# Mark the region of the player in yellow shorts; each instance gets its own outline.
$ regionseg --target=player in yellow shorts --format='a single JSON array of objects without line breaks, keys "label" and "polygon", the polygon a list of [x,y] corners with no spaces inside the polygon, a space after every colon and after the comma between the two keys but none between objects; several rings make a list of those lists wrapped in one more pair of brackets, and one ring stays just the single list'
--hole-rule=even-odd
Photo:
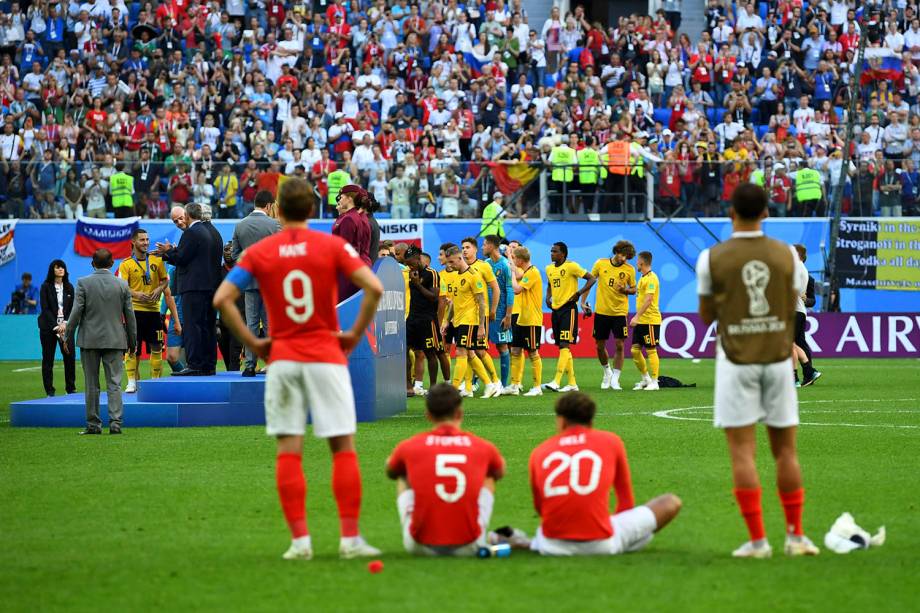
[{"label": "player in yellow shorts", "polygon": [[[488,352],[489,346],[489,325],[499,325],[495,320],[499,299],[499,286],[491,265],[484,260],[478,259],[478,244],[476,238],[472,237],[462,239],[462,257],[469,266],[481,276],[487,289],[486,299],[487,303],[486,323],[485,335],[477,341],[474,355],[471,360],[481,362],[488,377],[484,379],[485,387],[483,398],[498,397],[502,391],[500,380],[492,359]],[[467,370],[466,391],[472,391],[472,373]]]},{"label": "player in yellow shorts", "polygon": [[[595,262],[591,272],[597,280],[593,334],[598,359],[604,371],[601,389],[621,390],[619,379],[625,355],[624,347],[628,332],[627,318],[629,310],[629,295],[636,294],[636,271],[627,261],[635,257],[635,249],[631,242],[621,239],[613,248],[612,257],[599,259]],[[607,347],[607,342],[611,334],[615,340],[614,367],[610,369]],[[591,307],[587,303],[587,293],[582,300],[582,307],[586,315],[590,315]]]},{"label": "player in yellow shorts", "polygon": [[[596,281],[592,274],[575,262],[567,260],[568,252],[567,245],[563,242],[557,242],[552,245],[550,252],[552,263],[546,267],[547,282],[546,303],[552,310],[552,325],[555,343],[559,348],[559,357],[555,379],[542,387],[552,391],[566,392],[578,390],[574,369],[574,363],[569,346],[577,343],[578,329],[578,299],[587,294]],[[568,384],[564,387],[560,387],[564,374],[568,374]],[[581,289],[578,288],[578,281],[583,278],[587,281]]]},{"label": "player in yellow shorts", "polygon": [[[632,337],[632,357],[642,377],[633,389],[654,391],[659,389],[658,380],[660,366],[657,348],[662,318],[659,308],[660,284],[657,276],[652,270],[652,254],[646,250],[638,254],[637,266],[641,275],[637,290],[637,312],[628,325],[633,328]],[[644,347],[646,357],[641,354]]]},{"label": "player in yellow shorts", "polygon": [[132,234],[132,255],[120,263],[118,270],[118,276],[126,281],[131,292],[133,309],[137,328],[137,346],[129,349],[125,356],[125,369],[128,381],[125,393],[133,393],[137,391],[137,382],[139,378],[139,362],[143,344],[146,343],[150,358],[151,378],[160,378],[162,371],[162,351],[164,335],[162,321],[160,315],[160,299],[169,282],[166,266],[161,258],[147,253],[150,241],[147,231],[138,227]]},{"label": "player in yellow shorts", "polygon": [[[457,274],[453,284],[451,299],[445,319],[441,324],[442,336],[445,332],[449,322],[453,324],[457,355],[453,379],[453,386],[459,389],[464,380],[468,366],[472,367],[477,376],[486,382],[490,380],[481,362],[477,360],[471,361],[469,356],[475,356],[474,351],[478,340],[484,338],[486,321],[485,286],[482,277],[465,262],[458,247],[452,246],[445,250],[446,261]],[[442,274],[442,291],[446,291],[445,281]],[[466,395],[473,394],[468,389]]]},{"label": "player in yellow shorts", "polygon": [[519,311],[517,319],[512,330],[512,346],[510,395],[520,395],[525,360],[522,352],[526,351],[531,362],[533,374],[533,386],[524,396],[542,396],[541,382],[542,378],[542,361],[539,351],[542,332],[543,314],[542,310],[543,296],[542,277],[538,268],[532,265],[530,253],[526,247],[516,247],[513,252],[515,278],[512,283],[515,294],[515,305]]}]

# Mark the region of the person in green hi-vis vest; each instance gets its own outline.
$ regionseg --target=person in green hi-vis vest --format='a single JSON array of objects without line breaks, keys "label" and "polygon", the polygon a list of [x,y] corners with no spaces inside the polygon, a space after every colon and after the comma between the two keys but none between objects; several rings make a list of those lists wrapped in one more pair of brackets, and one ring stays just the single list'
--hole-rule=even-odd
[{"label": "person in green hi-vis vest", "polygon": [[481,229],[479,235],[482,236],[495,235],[501,238],[506,236],[503,224],[503,219],[506,214],[504,207],[504,195],[500,192],[496,191],[493,195],[493,200],[483,209]]},{"label": "person in green hi-vis vest", "polygon": [[571,134],[568,143],[564,141],[553,147],[550,153],[551,178],[550,191],[557,193],[556,198],[550,199],[550,213],[559,214],[563,212],[565,197],[562,190],[571,190],[574,177],[574,167],[577,162],[577,156],[576,149],[578,141],[577,135]]},{"label": "person in green hi-vis vest", "polygon": [[126,218],[134,215],[134,178],[125,172],[123,164],[119,164],[117,168],[117,172],[112,175],[109,180],[109,186],[113,210],[116,218]]},{"label": "person in green hi-vis vest", "polygon": [[328,203],[331,207],[335,207],[337,197],[342,188],[352,183],[352,179],[349,173],[342,169],[336,169],[328,174],[327,178],[328,196]]},{"label": "person in green hi-vis vest", "polygon": [[[595,212],[596,206],[598,184],[606,180],[607,170],[602,164],[600,154],[595,148],[596,140],[594,136],[587,136],[586,141],[586,146],[577,152],[578,174],[578,182],[582,197],[581,210],[585,213]],[[587,202],[583,199],[588,196]]]},{"label": "person in green hi-vis vest", "polygon": [[821,176],[819,172],[807,166],[804,166],[796,172],[794,191],[797,203],[795,215],[799,216],[812,217],[817,212],[819,216],[823,215],[821,204],[823,196],[823,186]]}]

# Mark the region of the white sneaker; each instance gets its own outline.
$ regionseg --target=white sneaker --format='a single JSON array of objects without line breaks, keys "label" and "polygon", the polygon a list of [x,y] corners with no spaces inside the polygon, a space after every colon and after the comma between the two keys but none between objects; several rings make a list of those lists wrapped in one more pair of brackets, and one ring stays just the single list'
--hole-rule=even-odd
[{"label": "white sneaker", "polygon": [[492,398],[496,397],[500,395],[502,390],[501,385],[496,383],[490,383],[485,386],[485,390],[482,398],[485,399]]},{"label": "white sneaker", "polygon": [[523,395],[528,397],[543,396],[543,391],[539,386],[535,386]]},{"label": "white sneaker", "polygon": [[292,542],[289,548],[281,557],[285,560],[311,560],[313,556],[313,549],[309,546],[302,547]]},{"label": "white sneaker", "polygon": [[339,554],[341,559],[353,559],[359,557],[374,557],[379,556],[382,552],[378,549],[370,545],[360,535],[355,537],[341,538],[340,543]]},{"label": "white sneaker", "polygon": [[611,383],[613,379],[613,375],[612,371],[606,371],[605,369],[601,385],[601,389],[604,390],[611,388]]},{"label": "white sneaker", "polygon": [[647,382],[643,379],[642,379],[634,385],[633,390],[633,391],[642,390],[646,388],[647,384]]},{"label": "white sneaker", "polygon": [[427,390],[426,390],[422,387],[413,387],[413,392],[415,396],[426,396],[427,394]]},{"label": "white sneaker", "polygon": [[579,387],[576,385],[567,385],[558,390],[561,393],[563,393],[575,391],[579,391]]},{"label": "white sneaker", "polygon": [[772,549],[767,541],[763,540],[761,546],[755,546],[753,542],[749,541],[744,544],[732,552],[732,557],[739,558],[745,558],[764,559],[772,557]]},{"label": "white sneaker", "polygon": [[502,395],[506,395],[519,396],[521,392],[521,386],[516,384],[511,384],[504,388],[501,393]]},{"label": "white sneaker", "polygon": [[125,390],[125,393],[136,393],[138,388],[137,385],[136,381],[132,379],[129,379]]},{"label": "white sneaker", "polygon": [[812,543],[808,537],[804,536],[799,536],[787,535],[785,540],[784,551],[785,555],[790,556],[812,556],[820,554],[820,549]]},{"label": "white sneaker", "polygon": [[475,393],[479,391],[480,387],[480,386],[478,382],[474,382],[472,385],[472,392]]},{"label": "white sneaker", "polygon": [[544,389],[555,392],[559,392],[560,390],[559,386],[557,385],[555,381],[551,381],[542,385],[542,389]]},{"label": "white sneaker", "polygon": [[466,384],[464,380],[459,387],[458,390],[461,394],[462,395],[466,390]]},{"label": "white sneaker", "polygon": [[645,386],[644,390],[647,391],[655,391],[660,390],[659,385],[657,380],[653,380]]},{"label": "white sneaker", "polygon": [[468,392],[464,390],[461,389],[459,392],[461,397],[464,398],[474,398],[475,396],[473,392]]},{"label": "white sneaker", "polygon": [[622,391],[622,387],[621,386],[618,378],[614,378],[611,380],[610,389],[613,390],[618,391]]}]

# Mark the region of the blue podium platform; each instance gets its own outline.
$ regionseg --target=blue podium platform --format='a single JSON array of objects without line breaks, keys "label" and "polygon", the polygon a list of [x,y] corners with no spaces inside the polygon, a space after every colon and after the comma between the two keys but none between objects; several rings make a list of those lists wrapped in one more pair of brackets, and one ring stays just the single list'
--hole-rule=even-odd
[{"label": "blue podium platform", "polygon": [[[264,425],[264,411],[262,397],[264,390],[264,377],[243,378],[237,373],[222,373],[213,377],[169,377],[141,382],[138,394],[123,394],[124,410],[123,422],[125,427],[178,427]],[[83,393],[19,402],[11,404],[11,425],[15,427],[81,427],[85,425],[85,407]],[[100,395],[102,423],[108,422],[107,399],[104,392]]]},{"label": "blue podium platform", "polygon": [[[124,408],[123,423],[125,427],[177,427],[263,425],[265,376],[245,378],[238,373],[220,373],[209,377],[167,377],[140,381],[137,394],[123,394]],[[359,422],[369,422],[388,417],[406,410],[405,382],[405,334],[404,283],[400,266],[391,258],[383,258],[374,268],[386,291],[370,328],[349,357],[348,366],[354,393],[356,417]],[[85,425],[85,406],[83,393],[11,403],[11,425],[15,427],[81,427]],[[338,304],[339,325],[345,329],[357,316],[362,298],[361,292]],[[106,395],[100,394],[102,423],[107,424]]]}]

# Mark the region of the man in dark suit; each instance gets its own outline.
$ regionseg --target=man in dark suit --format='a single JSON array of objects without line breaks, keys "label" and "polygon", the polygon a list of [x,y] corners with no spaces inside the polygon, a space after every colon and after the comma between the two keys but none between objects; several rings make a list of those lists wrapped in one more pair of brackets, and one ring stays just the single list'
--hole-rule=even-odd
[{"label": "man in dark suit", "polygon": [[[231,256],[232,262],[236,262],[243,251],[264,238],[280,231],[280,223],[270,215],[274,202],[274,197],[269,190],[260,190],[255,197],[255,208],[250,214],[236,225],[232,239]],[[256,337],[260,337],[260,324],[266,338],[268,334],[268,320],[257,282],[253,282],[244,292],[246,321],[247,326]],[[257,356],[247,347],[246,352],[246,366],[241,376],[250,377],[256,375]]]},{"label": "man in dark suit", "polygon": [[136,346],[136,324],[130,290],[125,280],[114,276],[110,270],[114,262],[111,252],[106,249],[99,249],[94,253],[92,264],[95,272],[78,280],[73,308],[69,318],[63,325],[63,333],[68,337],[68,343],[72,348],[76,330],[76,345],[80,347],[85,380],[86,428],[80,434],[100,434],[102,426],[99,410],[99,371],[101,363],[105,373],[110,434],[121,434],[123,409],[121,389],[124,354]]},{"label": "man in dark suit", "polygon": [[156,254],[177,267],[178,277],[177,290],[182,299],[183,323],[183,343],[186,351],[188,368],[172,374],[182,376],[211,375],[215,373],[217,357],[216,314],[211,304],[214,293],[221,281],[222,242],[219,233],[209,222],[203,221],[202,205],[193,203],[186,206],[185,212],[187,227],[176,247],[169,243],[157,243]]}]

